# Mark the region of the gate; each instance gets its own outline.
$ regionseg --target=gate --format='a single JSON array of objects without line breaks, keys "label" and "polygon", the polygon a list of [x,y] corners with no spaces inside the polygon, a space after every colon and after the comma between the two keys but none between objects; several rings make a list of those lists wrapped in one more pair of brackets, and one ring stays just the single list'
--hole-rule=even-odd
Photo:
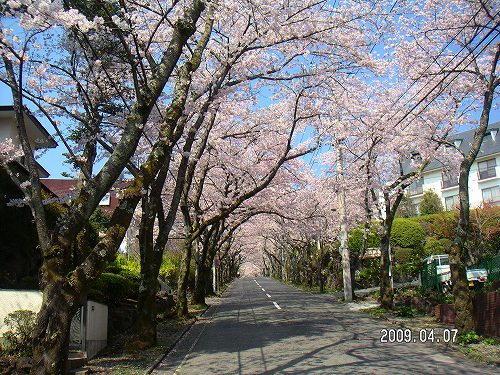
[{"label": "gate", "polygon": [[77,311],[73,317],[71,322],[70,335],[69,350],[78,350],[85,351],[85,323],[84,319],[85,315],[85,309],[82,305]]}]

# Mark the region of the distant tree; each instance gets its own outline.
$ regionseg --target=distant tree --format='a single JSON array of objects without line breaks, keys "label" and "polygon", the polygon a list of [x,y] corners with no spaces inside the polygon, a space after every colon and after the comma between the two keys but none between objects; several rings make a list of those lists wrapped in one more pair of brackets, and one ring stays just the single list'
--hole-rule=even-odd
[{"label": "distant tree", "polygon": [[420,214],[423,215],[434,214],[438,213],[443,212],[444,209],[440,198],[434,190],[428,190],[424,192],[422,200],[420,203]]},{"label": "distant tree", "polygon": [[412,201],[409,197],[409,196],[405,194],[401,200],[401,202],[398,208],[396,213],[396,217],[402,218],[406,218],[413,217],[418,215],[416,208],[412,203]]}]

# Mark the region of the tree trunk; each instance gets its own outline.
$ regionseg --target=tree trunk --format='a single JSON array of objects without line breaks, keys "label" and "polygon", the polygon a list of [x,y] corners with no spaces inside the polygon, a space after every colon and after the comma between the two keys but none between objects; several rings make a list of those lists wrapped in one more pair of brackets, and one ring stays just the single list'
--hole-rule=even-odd
[{"label": "tree trunk", "polygon": [[67,362],[69,347],[69,336],[71,321],[78,307],[74,294],[70,292],[64,278],[59,278],[47,284],[44,289],[44,298],[40,312],[37,317],[36,325],[33,334],[34,339],[33,352],[33,362],[30,374],[34,375],[51,374],[62,374],[66,373]]},{"label": "tree trunk", "polygon": [[468,252],[466,248],[466,244],[468,236],[470,218],[469,215],[469,202],[468,185],[470,169],[478,154],[489,123],[489,119],[496,87],[500,84],[500,80],[496,77],[496,68],[500,55],[500,45],[497,45],[496,52],[491,63],[491,68],[489,74],[489,80],[486,80],[486,88],[484,93],[482,110],[478,128],[476,130],[469,151],[460,164],[459,185],[459,191],[460,213],[453,245],[450,250],[450,264],[452,287],[455,300],[455,309],[456,313],[455,324],[459,330],[465,332],[474,330],[474,322],[472,317],[473,311],[472,297],[468,287],[466,271],[466,264],[468,257]]},{"label": "tree trunk", "polygon": [[192,241],[188,240],[184,242],[186,247],[184,253],[180,266],[178,283],[177,298],[177,304],[176,308],[178,317],[184,317],[188,315],[188,311],[187,290],[189,280],[190,266],[192,255]]},{"label": "tree trunk", "polygon": [[389,223],[386,222],[384,225],[384,231],[381,238],[381,244],[380,248],[381,252],[380,261],[380,289],[381,307],[388,309],[393,309],[393,299],[394,295],[392,285],[390,273],[390,258],[389,254],[390,248],[390,233],[392,225],[392,221]]},{"label": "tree trunk", "polygon": [[210,274],[210,267],[206,266],[206,261],[197,265],[198,271],[198,277],[193,294],[192,302],[193,304],[206,305],[205,296],[206,298],[206,291],[209,280]]},{"label": "tree trunk", "polygon": [[155,345],[157,337],[156,336],[156,292],[157,280],[149,280],[145,278],[142,280],[141,287],[141,291],[139,294],[139,298],[138,303],[141,307],[138,311],[136,323],[136,330],[137,334],[136,338],[137,348],[141,349],[150,347]]},{"label": "tree trunk", "polygon": [[156,345],[157,335],[156,329],[157,325],[156,314],[157,316],[156,305],[156,295],[158,288],[158,282],[157,277],[158,273],[156,265],[152,262],[149,264],[141,264],[141,270],[142,276],[139,289],[138,300],[137,318],[135,326],[136,330],[136,336],[134,342],[134,348],[141,349],[147,348]]}]

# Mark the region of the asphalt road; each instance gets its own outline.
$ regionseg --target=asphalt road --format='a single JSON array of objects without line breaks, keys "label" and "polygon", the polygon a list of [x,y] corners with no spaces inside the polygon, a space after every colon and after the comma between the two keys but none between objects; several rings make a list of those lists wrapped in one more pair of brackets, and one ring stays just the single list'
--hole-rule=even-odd
[{"label": "asphalt road", "polygon": [[456,352],[446,351],[442,345],[435,343],[380,343],[381,329],[399,328],[383,321],[370,318],[366,313],[351,311],[345,304],[334,304],[328,296],[309,294],[267,278],[247,278],[234,281],[218,304],[211,307],[200,321],[195,324],[155,370],[155,374],[353,374],[498,374],[497,369],[476,364]]}]

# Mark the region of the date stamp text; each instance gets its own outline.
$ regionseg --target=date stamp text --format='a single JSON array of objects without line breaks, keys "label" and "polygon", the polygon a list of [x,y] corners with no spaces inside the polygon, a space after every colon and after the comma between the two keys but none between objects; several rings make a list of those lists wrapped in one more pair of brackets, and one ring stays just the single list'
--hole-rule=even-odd
[{"label": "date stamp text", "polygon": [[380,331],[381,335],[380,340],[381,343],[415,343],[419,342],[424,343],[428,342],[437,343],[455,343],[458,331],[457,329],[445,329],[441,331],[436,331],[433,329],[421,329],[417,331],[413,331],[410,329],[406,329],[398,328],[394,329],[383,329]]}]

